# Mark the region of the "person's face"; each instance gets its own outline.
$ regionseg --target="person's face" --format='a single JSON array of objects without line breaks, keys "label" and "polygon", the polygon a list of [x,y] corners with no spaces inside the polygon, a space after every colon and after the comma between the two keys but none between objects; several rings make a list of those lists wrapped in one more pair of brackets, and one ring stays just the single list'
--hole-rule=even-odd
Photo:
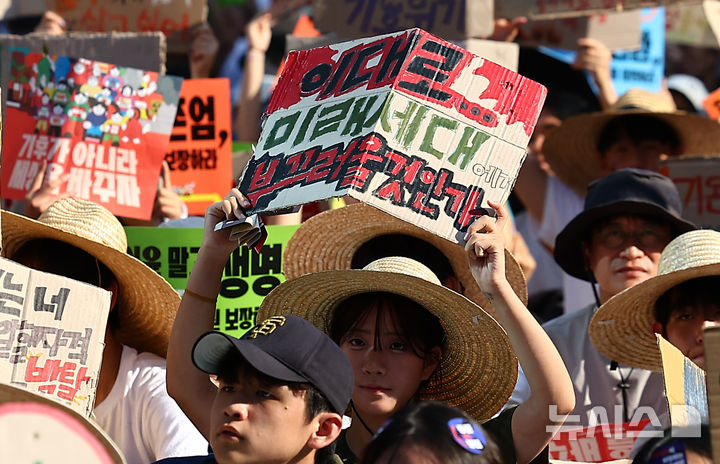
[{"label": "person's face", "polygon": [[605,301],[621,291],[656,275],[661,252],[671,239],[671,226],[637,216],[616,216],[604,221],[592,234],[589,247],[585,248],[587,263],[599,286],[601,303]]},{"label": "person's face", "polygon": [[383,453],[376,464],[441,464],[442,461],[436,458],[432,451],[416,443],[412,443],[408,445],[400,445]]},{"label": "person's face", "polygon": [[667,159],[674,152],[670,144],[661,142],[657,140],[644,140],[637,144],[632,141],[629,137],[625,136],[613,143],[601,157],[601,167],[606,175],[623,168],[635,168],[658,171],[660,161]]},{"label": "person's face", "polygon": [[696,306],[687,305],[672,312],[663,332],[654,325],[655,330],[664,334],[668,341],[678,348],[683,354],[701,368],[705,370],[705,362],[703,342],[703,328],[707,322],[720,322],[720,303],[709,303]]},{"label": "person's face", "polygon": [[553,174],[552,169],[545,159],[542,149],[545,139],[548,133],[562,124],[562,121],[550,110],[546,108],[542,110],[541,114],[536,125],[529,144],[528,147],[528,153],[536,158],[541,168],[544,171],[549,174]]},{"label": "person's face", "polygon": [[306,420],[306,403],[303,394],[295,393],[286,385],[276,385],[265,383],[249,373],[246,369],[242,371],[237,380],[225,381],[219,380],[217,393],[212,407],[211,426],[209,441],[219,464],[300,462],[300,457],[310,451],[306,445],[313,432],[316,419]]},{"label": "person's face", "polygon": [[408,404],[417,392],[421,383],[429,378],[438,363],[440,348],[436,349],[437,353],[427,356],[427,362],[416,355],[400,338],[386,312],[378,327],[379,334],[376,334],[376,309],[372,309],[366,316],[362,322],[348,332],[341,344],[341,348],[351,361],[355,377],[355,386],[352,398],[353,403],[363,419],[374,418],[383,422],[398,410]]}]

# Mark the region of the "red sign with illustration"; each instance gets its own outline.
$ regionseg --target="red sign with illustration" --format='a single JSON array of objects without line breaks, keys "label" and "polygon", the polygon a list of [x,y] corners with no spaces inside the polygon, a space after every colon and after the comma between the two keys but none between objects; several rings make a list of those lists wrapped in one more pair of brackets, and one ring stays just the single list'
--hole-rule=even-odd
[{"label": "red sign with illustration", "polygon": [[23,199],[43,165],[47,162],[44,183],[60,179],[60,192],[102,204],[118,216],[147,219],[151,214],[163,158],[166,152],[177,107],[182,79],[95,61],[11,50],[10,75],[2,150],[2,193],[5,198]]}]

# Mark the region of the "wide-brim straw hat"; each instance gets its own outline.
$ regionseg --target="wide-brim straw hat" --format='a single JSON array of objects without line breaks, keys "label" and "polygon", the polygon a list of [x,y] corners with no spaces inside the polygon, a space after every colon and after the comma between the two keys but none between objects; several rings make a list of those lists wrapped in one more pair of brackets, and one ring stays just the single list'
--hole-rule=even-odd
[{"label": "wide-brim straw hat", "polygon": [[441,401],[464,410],[479,421],[489,419],[507,402],[517,380],[518,364],[507,334],[491,315],[465,297],[440,285],[439,280],[427,267],[416,261],[405,257],[387,257],[374,261],[360,270],[335,270],[308,274],[283,282],[266,296],[257,314],[257,320],[261,321],[271,316],[291,313],[304,318],[323,331],[330,333],[331,323],[338,304],[351,296],[372,292],[385,292],[403,296],[416,302],[438,318],[445,332],[446,344],[440,363],[420,393],[421,399]]},{"label": "wide-brim straw hat", "polygon": [[592,274],[587,268],[583,245],[594,226],[604,220],[617,215],[633,215],[650,217],[671,227],[673,238],[685,232],[696,229],[694,224],[682,218],[682,203],[678,192],[672,180],[656,172],[626,167],[590,184],[584,204],[584,210],[569,222],[557,236],[553,254],[557,263],[566,273],[581,280],[592,281]]},{"label": "wide-brim straw hat", "polygon": [[603,176],[601,164],[601,155],[597,147],[600,134],[607,124],[616,117],[627,115],[643,115],[656,117],[674,128],[679,138],[683,155],[692,155],[717,153],[720,146],[720,123],[705,117],[677,110],[674,103],[669,95],[652,93],[638,89],[631,89],[618,100],[610,109],[600,112],[584,114],[568,118],[562,124],[547,135],[542,148],[543,154],[558,178],[583,196],[589,183]]},{"label": "wide-brim straw hat", "polygon": [[112,272],[117,280],[119,289],[114,311],[118,311],[117,318],[117,327],[114,334],[120,342],[141,351],[146,351],[165,357],[171,328],[180,300],[179,296],[166,280],[142,262],[127,253],[127,238],[123,227],[114,215],[100,205],[82,199],[66,198],[55,202],[36,220],[2,210],[2,256],[11,259],[23,244],[34,239],[53,239],[70,244],[86,252],[99,260]]},{"label": "wide-brim straw hat", "polygon": [[[102,464],[124,464],[125,460],[119,448],[99,426],[76,411],[44,395],[8,383],[0,383],[0,429],[3,433],[4,445],[0,451],[0,458],[11,461],[4,462],[22,462],[21,456],[36,462],[43,462],[43,457],[55,460],[50,462],[78,462]],[[24,423],[16,423],[24,416],[36,413],[41,420],[34,422],[29,429]],[[84,455],[78,455],[81,451],[77,446],[78,441],[85,444]],[[51,421],[55,427],[48,427]]]},{"label": "wide-brim straw hat", "polygon": [[[331,270],[351,269],[353,258],[359,249],[370,240],[381,236],[398,234],[417,238],[436,248],[447,258],[455,275],[464,288],[464,295],[490,313],[494,315],[494,308],[477,284],[471,273],[466,252],[463,247],[417,226],[363,203],[357,203],[341,208],[325,211],[310,218],[293,234],[285,249],[283,260],[283,271],[288,280],[310,273]],[[519,298],[527,305],[528,296],[526,279],[519,264],[510,252],[506,251],[506,278]]]},{"label": "wide-brim straw hat", "polygon": [[607,357],[630,366],[656,371],[662,371],[662,359],[652,327],[655,320],[654,306],[658,298],[675,286],[691,279],[707,276],[720,275],[720,232],[709,230],[697,230],[682,234],[669,243],[662,253],[658,267],[658,275],[623,291],[613,297],[600,307],[592,319],[589,329],[589,334],[592,342],[599,351]]}]

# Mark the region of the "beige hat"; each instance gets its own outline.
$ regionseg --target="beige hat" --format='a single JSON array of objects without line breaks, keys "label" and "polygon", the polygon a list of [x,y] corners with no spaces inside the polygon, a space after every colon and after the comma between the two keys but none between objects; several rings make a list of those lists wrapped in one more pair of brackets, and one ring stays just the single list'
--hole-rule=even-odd
[{"label": "beige hat", "polygon": [[631,89],[625,94],[608,110],[571,117],[563,121],[562,125],[550,132],[544,142],[542,150],[548,162],[560,180],[584,196],[588,183],[602,177],[601,155],[597,148],[599,136],[607,124],[616,117],[630,114],[655,116],[675,129],[680,140],[683,155],[692,155],[716,153],[720,144],[720,123],[703,116],[678,111],[670,95],[653,93],[638,89]]},{"label": "beige hat", "polygon": [[423,264],[405,257],[387,257],[374,261],[360,270],[333,270],[304,275],[280,284],[266,296],[257,314],[257,320],[261,321],[271,316],[291,313],[304,318],[328,334],[335,310],[340,302],[354,295],[372,292],[387,292],[403,296],[416,302],[438,318],[445,332],[447,344],[439,365],[420,394],[421,399],[441,401],[464,410],[478,420],[485,420],[493,416],[508,400],[517,380],[518,364],[507,334],[494,318],[467,298],[441,285],[436,276]]},{"label": "beige hat", "polygon": [[[466,252],[462,246],[449,241],[430,232],[363,203],[357,203],[340,208],[323,212],[310,218],[293,234],[285,249],[283,261],[283,269],[285,276],[289,280],[305,274],[329,270],[351,269],[353,258],[362,245],[375,238],[388,235],[403,235],[413,237],[428,243],[440,251],[449,261],[453,272],[464,288],[464,295],[493,315],[494,310],[490,302],[482,292],[470,271]],[[526,305],[528,297],[526,280],[520,266],[510,252],[506,251],[506,277],[517,295]]]},{"label": "beige hat", "polygon": [[662,371],[662,361],[652,326],[655,321],[654,307],[657,299],[667,291],[679,284],[692,279],[705,276],[720,275],[720,232],[709,230],[694,230],[683,234],[671,241],[663,251],[659,262],[658,275],[625,290],[611,298],[599,308],[591,321],[589,333],[592,342],[598,350],[607,357],[630,366],[656,371]]},{"label": "beige hat", "polygon": [[0,383],[0,435],[2,442],[0,449],[0,462],[77,462],[97,464],[124,464],[125,460],[117,446],[98,426],[74,410],[48,397],[10,384]]},{"label": "beige hat", "polygon": [[73,245],[98,259],[113,273],[118,282],[119,290],[116,304],[118,327],[115,333],[120,342],[141,351],[149,351],[165,358],[171,328],[180,300],[179,296],[166,280],[142,262],[127,253],[127,240],[124,229],[115,216],[102,206],[82,199],[66,198],[55,202],[36,220],[2,210],[2,256],[12,259],[22,245],[34,239],[53,239]]}]

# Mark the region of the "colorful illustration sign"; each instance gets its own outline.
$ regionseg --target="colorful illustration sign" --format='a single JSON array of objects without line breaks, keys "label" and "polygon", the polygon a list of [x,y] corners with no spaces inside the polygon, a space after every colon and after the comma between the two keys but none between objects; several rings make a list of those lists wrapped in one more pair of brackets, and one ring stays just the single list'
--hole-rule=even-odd
[{"label": "colorful illustration sign", "polygon": [[60,190],[81,198],[103,204],[115,215],[143,219],[150,219],[163,157],[166,152],[179,98],[181,79],[94,61],[13,50],[11,54],[10,74],[3,143],[2,195],[7,198],[23,199],[43,163],[47,162],[45,182],[64,177]]},{"label": "colorful illustration sign", "polygon": [[357,38],[389,33],[417,27],[448,40],[462,40],[468,38],[489,36],[493,31],[493,0],[448,0],[434,1],[392,0],[313,0],[313,8],[315,25],[321,32],[334,32],[344,38]]},{"label": "colorful illustration sign", "polygon": [[716,157],[673,157],[661,162],[660,172],[673,180],[683,202],[683,217],[701,228],[712,228],[720,231],[720,160]]},{"label": "colorful illustration sign", "polygon": [[183,82],[178,109],[165,160],[170,168],[173,185],[187,206],[190,215],[202,216],[209,205],[224,198],[228,190],[233,187],[232,166],[232,139],[229,79],[187,79]]},{"label": "colorful illustration sign", "polygon": [[[264,297],[274,288],[285,280],[282,270],[282,258],[285,247],[290,238],[299,226],[267,226],[268,236],[260,252],[256,253],[244,245],[235,250],[227,263],[223,274],[220,293],[217,303],[214,324],[214,328],[238,337],[254,325],[257,311]],[[129,252],[159,273],[180,293],[184,291],[198,251],[202,241],[203,229],[195,229],[136,227],[125,227],[128,239]]]},{"label": "colorful illustration sign", "polygon": [[0,381],[14,384],[49,395],[87,417],[92,413],[104,345],[105,329],[110,307],[111,293],[99,288],[63,277],[37,271],[0,257]]},{"label": "colorful illustration sign", "polygon": [[291,53],[270,102],[260,139],[239,183],[253,206],[249,212],[272,211],[346,194],[450,240],[461,244],[470,220],[489,200],[504,202],[511,191],[547,92],[543,86],[499,65],[415,28],[404,32]]},{"label": "colorful illustration sign", "polygon": [[592,427],[568,429],[564,426],[555,436],[549,445],[550,459],[564,461],[591,462],[603,462],[630,458],[630,453],[637,438],[648,432],[642,432],[652,420],[646,417],[624,423],[606,423]]}]

